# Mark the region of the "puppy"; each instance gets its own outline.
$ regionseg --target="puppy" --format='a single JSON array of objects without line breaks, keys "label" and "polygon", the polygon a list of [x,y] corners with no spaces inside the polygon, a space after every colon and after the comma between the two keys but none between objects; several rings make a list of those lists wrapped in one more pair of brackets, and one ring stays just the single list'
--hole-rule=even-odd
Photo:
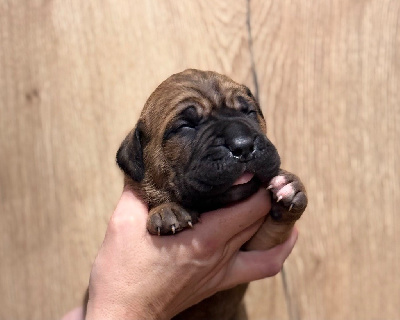
[{"label": "puppy", "polygon": [[[222,207],[244,199],[250,196],[263,186],[269,189],[274,199],[272,209],[260,230],[243,249],[267,249],[286,240],[296,220],[301,216],[307,205],[307,198],[304,186],[295,175],[280,169],[280,158],[276,149],[266,135],[266,123],[258,103],[248,88],[233,81],[227,77],[214,72],[190,69],[173,75],[159,85],[147,101],[135,128],[129,133],[122,143],[117,153],[117,163],[125,174],[125,183],[130,184],[149,206],[148,231],[155,235],[174,234],[197,223],[201,213]],[[175,319],[233,319],[243,312],[237,309],[247,285],[242,285],[235,288],[221,292],[184,311]]]}]

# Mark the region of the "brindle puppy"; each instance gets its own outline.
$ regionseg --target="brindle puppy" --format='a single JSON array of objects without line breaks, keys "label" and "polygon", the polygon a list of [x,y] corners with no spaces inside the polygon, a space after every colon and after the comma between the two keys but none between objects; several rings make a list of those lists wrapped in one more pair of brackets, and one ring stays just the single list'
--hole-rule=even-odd
[{"label": "brindle puppy", "polygon": [[[125,182],[130,184],[147,203],[150,209],[147,227],[149,232],[156,235],[173,234],[195,224],[202,212],[218,208],[244,199],[252,195],[262,186],[269,187],[274,200],[272,209],[260,230],[244,249],[267,249],[286,240],[296,220],[301,216],[307,204],[307,198],[303,184],[296,176],[280,169],[280,158],[276,149],[266,135],[266,124],[259,105],[248,88],[233,81],[227,77],[216,73],[196,70],[186,70],[168,78],[153,92],[147,101],[136,126],[123,141],[117,153],[117,163],[125,174]],[[178,315],[175,319],[232,319],[239,316],[238,306],[246,288],[246,284],[219,293]]]}]

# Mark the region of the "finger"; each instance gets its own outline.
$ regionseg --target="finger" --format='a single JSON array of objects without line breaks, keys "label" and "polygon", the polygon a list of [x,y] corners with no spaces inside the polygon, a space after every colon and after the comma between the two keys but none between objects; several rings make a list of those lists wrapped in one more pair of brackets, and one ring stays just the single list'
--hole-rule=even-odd
[{"label": "finger", "polygon": [[222,290],[235,286],[241,283],[245,283],[264,278],[273,276],[280,272],[284,262],[291,252],[298,238],[298,230],[295,228],[287,241],[273,248],[266,251],[239,251],[234,259],[233,263],[226,275],[222,284]]},{"label": "finger", "polygon": [[233,236],[227,243],[227,252],[232,252],[232,253],[240,249],[245,243],[251,239],[258,230],[263,223],[265,219],[266,218],[262,217],[250,226]]},{"label": "finger", "polygon": [[[249,198],[234,205],[202,214],[200,223],[196,226],[197,232],[207,239],[209,240],[214,238],[222,242],[226,242],[227,241],[240,232],[252,225],[260,219],[266,216],[271,207],[270,198],[267,191],[264,189],[260,189],[259,191]],[[220,231],[224,229],[224,233]]]},{"label": "finger", "polygon": [[125,234],[124,230],[125,231],[130,232],[140,232],[144,234],[147,232],[146,225],[148,214],[148,210],[147,206],[142,199],[137,196],[133,190],[126,186],[123,191],[119,201],[110,219],[107,229],[107,233],[117,234]]}]

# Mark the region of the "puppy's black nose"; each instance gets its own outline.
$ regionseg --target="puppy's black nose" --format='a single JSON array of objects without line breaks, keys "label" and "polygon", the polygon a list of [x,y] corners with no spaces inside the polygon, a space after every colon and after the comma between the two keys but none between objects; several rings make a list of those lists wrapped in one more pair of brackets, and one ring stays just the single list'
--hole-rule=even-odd
[{"label": "puppy's black nose", "polygon": [[231,139],[229,146],[228,146],[231,151],[233,155],[241,160],[249,160],[251,155],[252,154],[254,150],[254,146],[253,139],[249,137],[244,137],[238,136]]},{"label": "puppy's black nose", "polygon": [[254,139],[255,139],[253,131],[245,124],[241,123],[234,122],[225,127],[225,137],[226,145],[231,152],[233,156],[237,158],[241,161],[248,161],[253,158],[254,146]]}]

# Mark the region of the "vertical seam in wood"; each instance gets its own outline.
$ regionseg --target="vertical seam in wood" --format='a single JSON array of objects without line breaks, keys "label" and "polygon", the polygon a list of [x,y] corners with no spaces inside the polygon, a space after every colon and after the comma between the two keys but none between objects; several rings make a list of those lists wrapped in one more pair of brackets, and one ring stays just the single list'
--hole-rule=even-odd
[{"label": "vertical seam in wood", "polygon": [[286,269],[283,267],[281,271],[281,275],[283,286],[286,303],[288,315],[290,320],[299,320],[300,318],[298,312],[296,312],[295,308],[294,308],[290,293],[288,280],[287,278]]},{"label": "vertical seam in wood", "polygon": [[[254,53],[253,46],[253,41],[251,25],[251,11],[250,0],[246,0],[246,22],[248,37],[248,44],[250,53],[251,71],[253,80],[254,90],[254,95],[257,101],[260,102],[259,95],[259,89],[258,74],[256,69]],[[295,312],[290,294],[289,285],[287,277],[285,268],[283,266],[281,273],[282,282],[283,286],[284,294],[286,302],[287,310],[290,320],[299,320],[299,313]]]},{"label": "vertical seam in wood", "polygon": [[257,71],[256,70],[254,57],[253,50],[252,31],[251,30],[251,16],[250,1],[252,0],[246,0],[247,9],[246,16],[246,22],[248,37],[248,42],[250,54],[251,70],[253,80],[254,90],[254,95],[257,101],[259,102],[259,87]]}]

